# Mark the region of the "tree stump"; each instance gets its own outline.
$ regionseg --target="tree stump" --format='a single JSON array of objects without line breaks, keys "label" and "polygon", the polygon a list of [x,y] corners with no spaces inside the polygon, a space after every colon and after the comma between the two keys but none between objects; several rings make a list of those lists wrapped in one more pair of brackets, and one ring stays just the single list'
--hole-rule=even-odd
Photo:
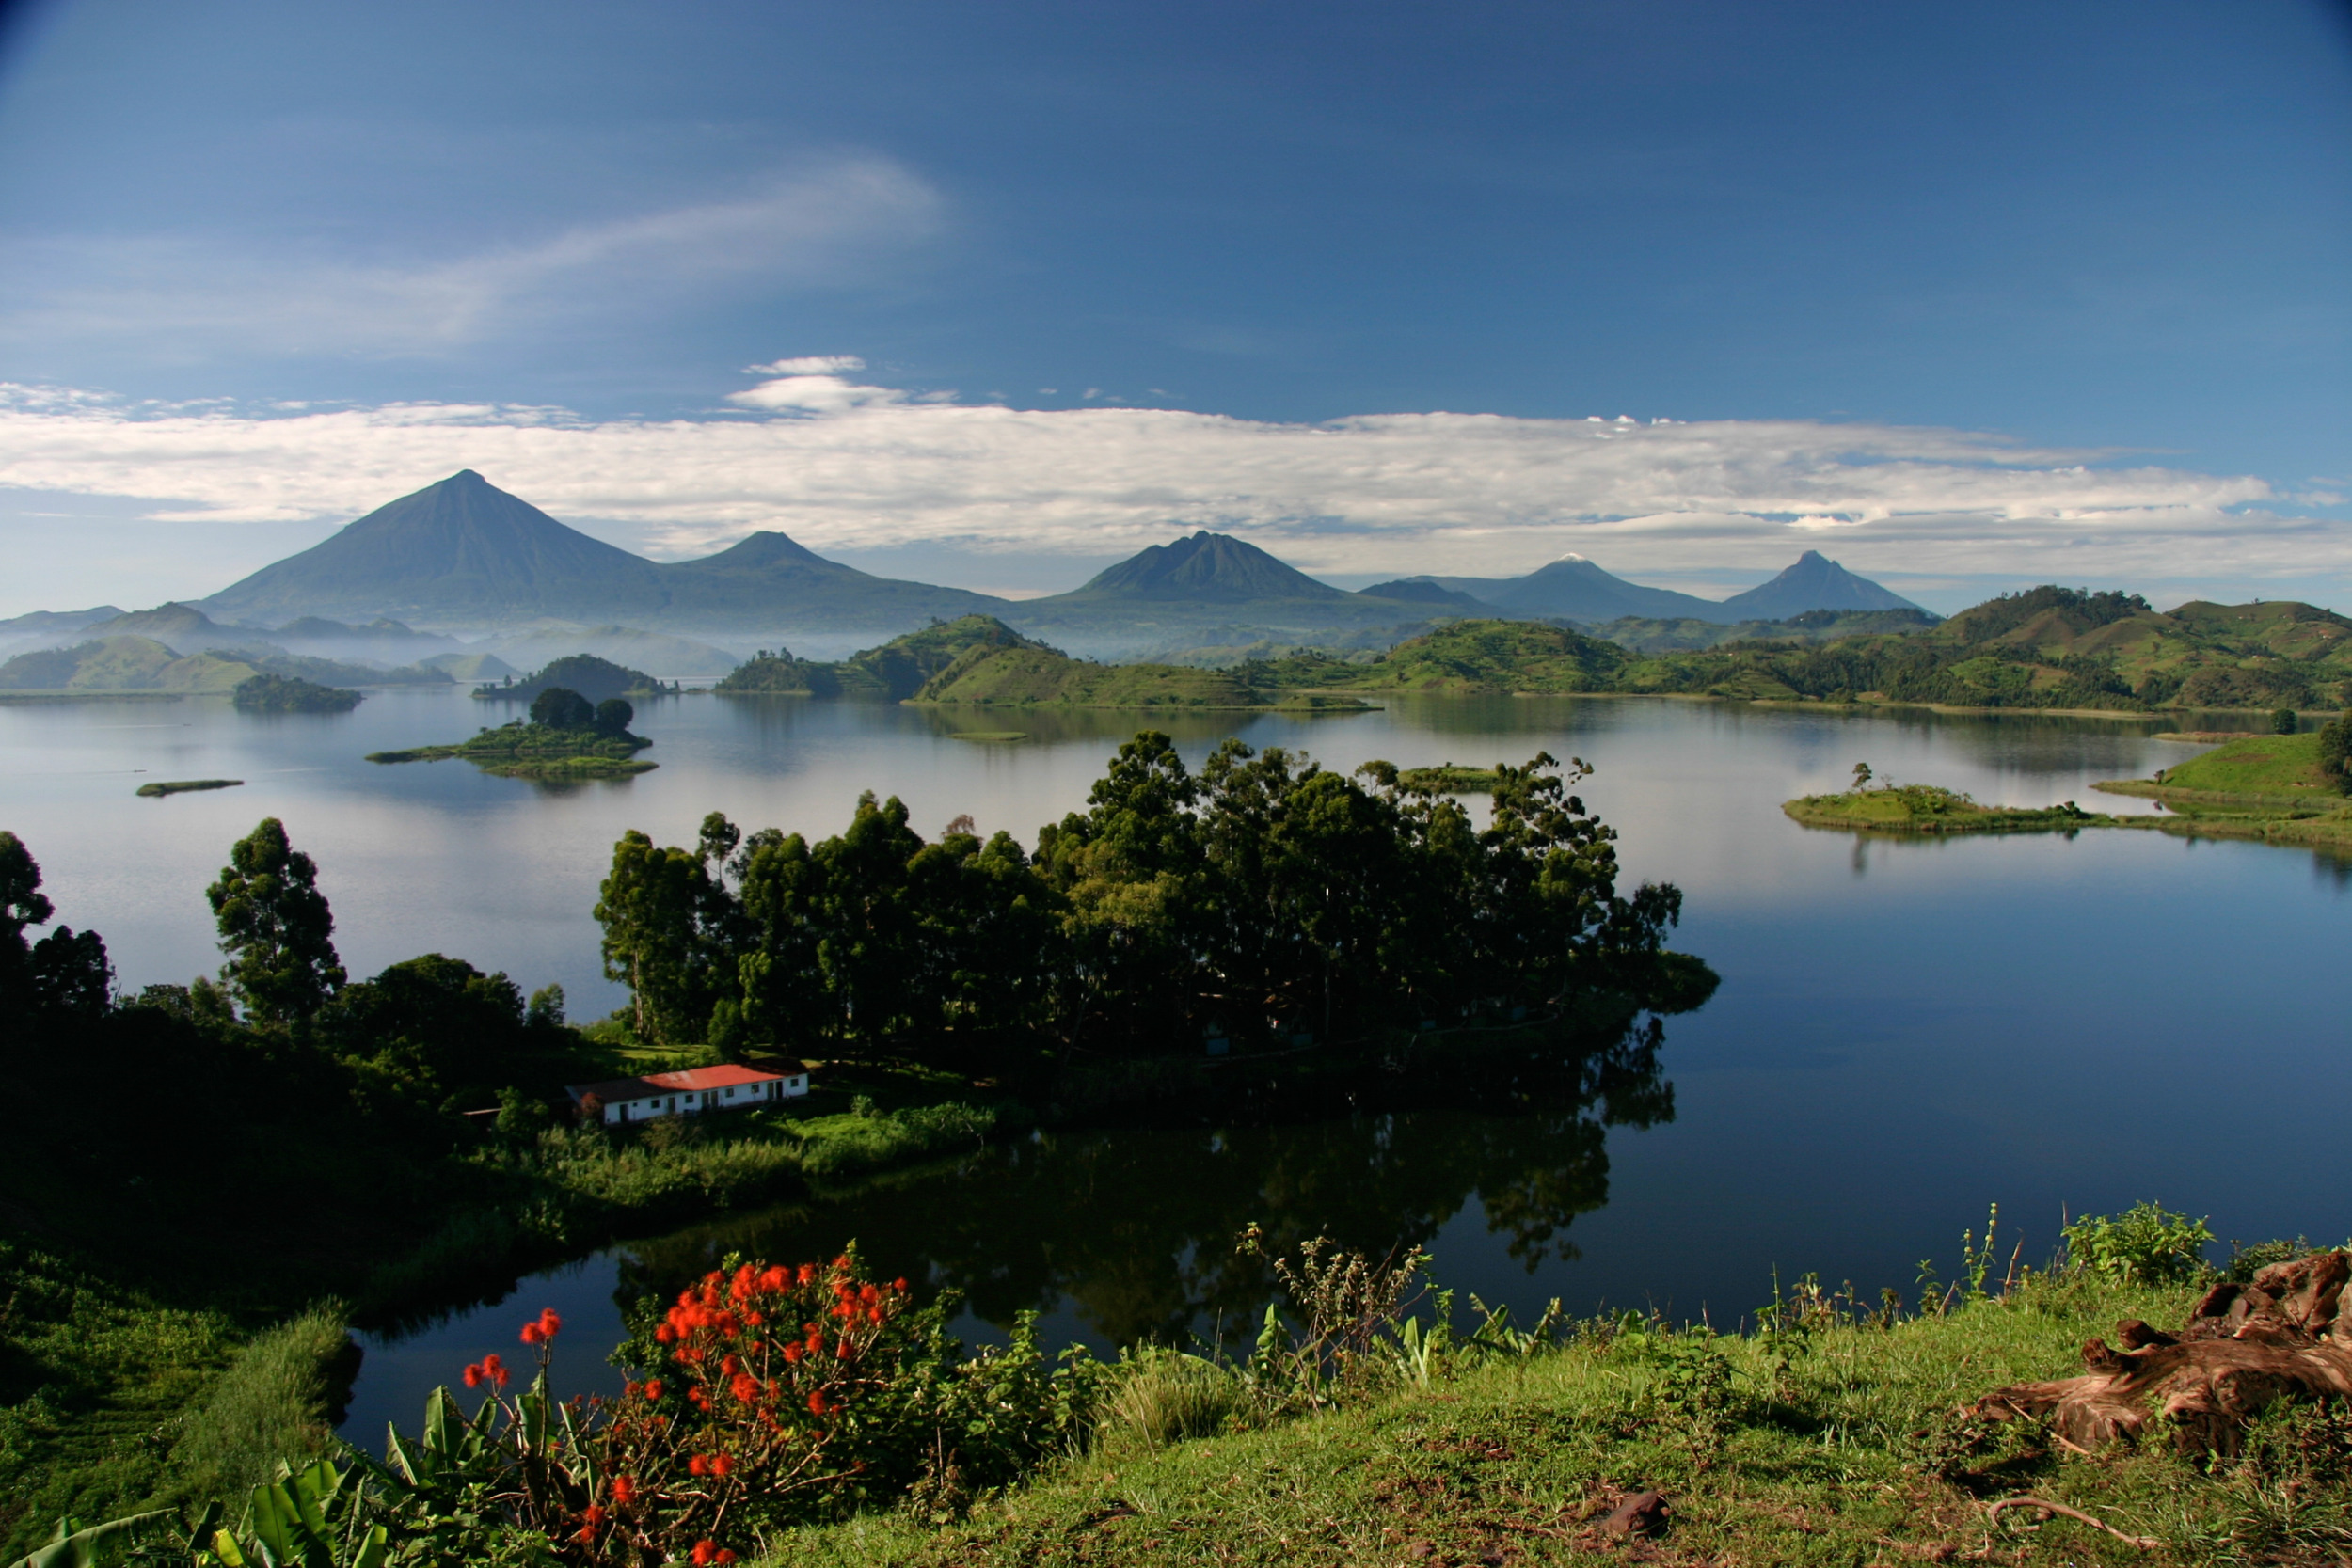
[{"label": "tree stump", "polygon": [[2143,1435],[2152,1418],[2169,1426],[2175,1449],[2191,1457],[2236,1454],[2249,1421],[2277,1400],[2352,1399],[2352,1254],[2333,1250],[2265,1267],[2249,1284],[2217,1283],[2198,1301],[2179,1335],[2167,1334],[2135,1319],[2118,1324],[2121,1351],[2095,1338],[2082,1349],[2087,1376],[1997,1388],[1971,1407],[1971,1413],[1994,1420],[2045,1418],[2062,1443],[2082,1452]]}]

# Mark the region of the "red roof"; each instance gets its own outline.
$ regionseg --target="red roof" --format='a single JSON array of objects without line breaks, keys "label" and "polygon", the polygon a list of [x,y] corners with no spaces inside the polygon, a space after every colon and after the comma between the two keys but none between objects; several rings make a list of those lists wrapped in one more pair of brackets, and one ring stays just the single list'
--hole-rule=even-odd
[{"label": "red roof", "polygon": [[607,1102],[684,1092],[695,1092],[780,1081],[787,1075],[735,1064],[650,1074],[645,1076],[584,1085],[567,1085],[567,1091],[575,1101],[592,1095]]}]

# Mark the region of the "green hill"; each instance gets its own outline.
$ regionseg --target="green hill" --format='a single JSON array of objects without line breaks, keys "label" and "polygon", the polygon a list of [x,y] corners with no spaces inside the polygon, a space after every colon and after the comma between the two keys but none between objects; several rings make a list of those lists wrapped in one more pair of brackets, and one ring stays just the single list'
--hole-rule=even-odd
[{"label": "green hill", "polygon": [[1414,691],[1433,694],[1596,692],[1612,689],[1629,657],[1621,647],[1563,627],[1534,623],[1465,619],[1405,641],[1366,664],[1295,657],[1278,672],[1288,684],[1327,683],[1334,689],[1367,691]]},{"label": "green hill", "polygon": [[1733,643],[1704,651],[1656,654],[1635,659],[1620,675],[1620,689],[1786,700],[1876,701],[1967,706],[2141,712],[2163,708],[2339,708],[2352,701],[2352,619],[2292,601],[2229,607],[2199,602],[2158,613],[2137,595],[2043,587],[1986,601],[1924,632],[1849,636],[1810,646],[1781,641]]},{"label": "green hill", "polygon": [[617,697],[663,693],[672,689],[649,674],[583,653],[553,660],[535,673],[507,684],[480,686],[473,694],[477,699],[529,702],[549,688],[561,688],[580,693],[593,703]]},{"label": "green hill", "polygon": [[795,659],[787,650],[764,651],[723,678],[713,689],[720,694],[853,697],[893,701],[909,700],[942,673],[970,657],[1003,650],[1029,650],[1063,657],[988,615],[973,614],[924,627],[835,663]]},{"label": "green hill", "polygon": [[23,654],[0,665],[0,690],[78,692],[150,691],[184,693],[230,691],[262,672],[252,663],[207,651],[182,657],[163,643],[149,637],[127,635],[103,638],[69,648]]}]

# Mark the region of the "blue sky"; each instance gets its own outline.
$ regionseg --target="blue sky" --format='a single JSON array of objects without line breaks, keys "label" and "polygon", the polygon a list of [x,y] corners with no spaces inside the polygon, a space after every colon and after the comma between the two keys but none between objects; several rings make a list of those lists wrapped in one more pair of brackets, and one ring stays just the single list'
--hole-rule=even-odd
[{"label": "blue sky", "polygon": [[198,594],[461,465],[632,548],[686,555],[766,525],[867,567],[995,589],[1056,589],[1178,528],[1227,526],[1343,583],[1410,570],[1512,573],[1573,548],[1639,579],[1724,594],[1817,546],[1939,609],[2047,578],[2185,595],[2352,599],[2352,23],[2320,3],[1919,6],[1184,4],[319,5],[56,0],[18,13],[0,61],[0,380],[22,387],[0,429],[0,540],[18,562],[0,610]]}]

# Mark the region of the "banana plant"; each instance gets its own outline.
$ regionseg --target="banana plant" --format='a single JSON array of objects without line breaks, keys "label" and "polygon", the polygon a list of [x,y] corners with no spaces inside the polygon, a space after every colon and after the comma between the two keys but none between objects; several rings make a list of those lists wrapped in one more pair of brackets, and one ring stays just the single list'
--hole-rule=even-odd
[{"label": "banana plant", "polygon": [[389,1553],[389,1534],[384,1524],[364,1524],[361,1506],[363,1490],[356,1471],[340,1471],[329,1460],[320,1459],[297,1473],[281,1464],[279,1479],[255,1488],[246,1523],[246,1540],[241,1543],[227,1529],[215,1529],[209,1542],[209,1557],[224,1568],[383,1568]]},{"label": "banana plant", "polygon": [[166,1521],[179,1518],[173,1509],[142,1513],[85,1527],[70,1516],[61,1518],[50,1541],[8,1568],[94,1568],[143,1537],[164,1528]]}]

